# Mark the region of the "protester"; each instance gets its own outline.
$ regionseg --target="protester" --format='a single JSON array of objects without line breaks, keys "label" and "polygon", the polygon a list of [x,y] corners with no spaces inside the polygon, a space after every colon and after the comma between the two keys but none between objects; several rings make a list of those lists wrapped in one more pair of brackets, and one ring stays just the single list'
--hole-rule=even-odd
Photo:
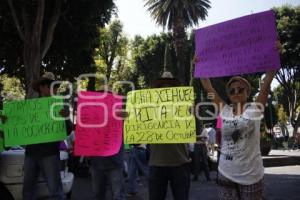
[{"label": "protester", "polygon": [[[123,176],[124,158],[124,152],[122,144],[119,151],[116,155],[104,157],[105,156],[99,156],[91,157],[92,182],[92,184],[94,195],[94,199],[99,200],[103,200],[107,199],[108,194],[111,194],[110,199],[115,200],[122,200],[126,199],[125,190],[125,181]],[[108,85],[103,85],[101,89],[97,92],[104,92],[113,93],[108,90]],[[126,113],[120,111],[115,114],[120,117],[126,117]]]},{"label": "protester", "polygon": [[216,143],[218,147],[218,149],[220,148],[221,144],[221,133],[222,123],[222,119],[219,114],[217,118],[216,131]]},{"label": "protester", "polygon": [[[219,114],[217,118],[216,129],[216,136],[217,152],[217,166],[219,166],[219,161],[221,153],[221,143],[222,145],[221,140],[222,134],[221,130],[222,126],[222,119]],[[217,169],[217,175],[216,182],[218,181],[219,173]]]},{"label": "protester", "polygon": [[209,169],[208,160],[208,154],[206,142],[207,142],[207,131],[204,127],[203,130],[201,134],[197,136],[197,142],[195,143],[194,150],[194,158],[193,156],[194,162],[194,171],[193,169],[194,175],[193,179],[194,181],[198,180],[198,176],[200,175],[201,171],[204,171],[205,176],[207,181],[211,181]]},{"label": "protester", "polygon": [[[60,146],[60,142],[51,142],[39,144],[26,145],[24,168],[23,195],[23,200],[32,200],[36,199],[36,192],[37,190],[36,185],[41,171],[43,174],[49,190],[49,198],[52,199],[59,200],[64,199],[64,197],[61,179],[60,172],[60,154],[59,150]],[[39,93],[39,97],[48,97],[52,95],[50,86],[55,80],[54,74],[50,72],[46,72],[39,80],[34,81],[32,86],[35,91]],[[69,116],[69,112],[68,107],[66,107],[60,111],[60,115],[67,118]],[[67,133],[70,133],[72,130],[72,124],[70,120],[66,120]],[[59,85],[53,88],[53,94],[56,94]]]},{"label": "protester", "polygon": [[208,137],[208,141],[207,145],[208,143],[209,154],[212,156],[214,156],[215,149],[216,137],[216,131],[212,126],[212,124],[208,124],[208,127],[205,129],[207,129]]},{"label": "protester", "polygon": [[[168,184],[170,181],[171,189],[172,193],[175,200],[189,200],[190,176],[190,164],[189,164],[191,160],[188,153],[188,144],[150,144],[150,158],[149,163],[150,167],[149,176],[149,200],[164,200],[166,196]],[[164,72],[161,78],[153,82],[152,86],[153,88],[174,87],[180,86],[180,82],[176,79],[172,77],[174,76],[169,72]]]},{"label": "protester", "polygon": [[[205,78],[200,79],[203,86],[208,93],[213,93],[215,97],[213,101],[219,109],[222,120],[222,142],[221,153],[218,170],[219,170],[219,175],[218,182],[220,186],[219,195],[219,199],[225,200],[245,199],[254,200],[263,199],[263,182],[264,170],[260,150],[260,125],[262,113],[267,100],[268,95],[270,91],[270,85],[276,73],[275,71],[268,71],[263,81],[263,84],[255,102],[248,103],[247,100],[251,92],[251,86],[247,80],[241,77],[234,77],[230,79],[226,86],[227,93],[231,104],[226,104],[213,87],[209,79]],[[199,62],[198,57],[194,61]]]},{"label": "protester", "polygon": [[128,190],[127,197],[132,197],[136,195],[138,191],[137,184],[137,180],[139,172],[140,171],[147,179],[148,177],[148,165],[146,157],[146,145],[142,144],[134,144],[136,145],[132,145],[132,147],[130,150],[129,160],[128,175],[129,182],[128,186]]}]

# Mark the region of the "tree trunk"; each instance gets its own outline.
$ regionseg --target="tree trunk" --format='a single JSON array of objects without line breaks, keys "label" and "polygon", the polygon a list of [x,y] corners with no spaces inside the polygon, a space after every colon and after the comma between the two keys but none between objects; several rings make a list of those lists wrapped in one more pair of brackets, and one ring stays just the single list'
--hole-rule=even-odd
[{"label": "tree trunk", "polygon": [[112,64],[109,64],[107,67],[106,77],[107,81],[107,84],[109,82],[111,74],[112,68]]},{"label": "tree trunk", "polygon": [[187,85],[188,85],[188,81],[187,64],[186,52],[187,52],[186,42],[187,42],[184,24],[183,20],[179,17],[177,17],[174,28],[173,29],[173,34],[175,42],[175,49],[177,60],[177,74],[178,78],[182,84]]},{"label": "tree trunk", "polygon": [[32,87],[33,81],[37,80],[40,76],[40,66],[41,62],[40,55],[40,49],[37,41],[32,44],[30,44],[24,45],[23,54],[24,64],[25,68],[26,94],[26,98],[33,98],[38,96],[38,92],[34,91]]},{"label": "tree trunk", "polygon": [[[51,45],[53,40],[53,36],[61,11],[62,0],[56,0],[53,9],[53,11],[46,30],[43,30],[45,9],[45,0],[37,0],[36,13],[29,9],[30,13],[27,10],[26,4],[23,4],[23,7],[18,12],[15,8],[12,0],[7,0],[18,34],[24,45],[23,48],[23,59],[25,71],[26,98],[32,98],[37,97],[38,93],[33,90],[32,85],[33,81],[36,81],[40,76],[40,68],[41,62],[44,57],[48,51]],[[23,25],[20,24],[19,18],[22,18]],[[20,13],[22,17],[17,17],[17,13]],[[43,33],[47,33],[46,34],[42,36]]]}]

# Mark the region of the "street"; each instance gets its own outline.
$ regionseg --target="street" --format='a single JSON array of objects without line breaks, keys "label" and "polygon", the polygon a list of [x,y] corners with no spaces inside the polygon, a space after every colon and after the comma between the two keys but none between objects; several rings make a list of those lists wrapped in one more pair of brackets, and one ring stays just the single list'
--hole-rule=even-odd
[{"label": "street", "polygon": [[[265,179],[264,177],[265,189],[264,191],[266,200],[300,200],[300,165],[293,165],[291,166],[269,167],[265,168]],[[204,175],[201,175],[199,181],[191,181],[190,200],[197,200],[201,199],[208,200],[213,200],[217,199],[217,186],[214,181],[210,182],[205,181]],[[74,188],[73,186],[72,200],[88,200],[92,199],[92,193],[91,180],[89,176],[85,178],[76,178],[75,181]],[[139,187],[139,193],[131,200],[144,200],[148,199],[147,181],[143,180]],[[300,152],[298,151],[293,152],[283,151],[272,151],[270,156],[279,155],[291,155],[296,156],[300,159]],[[216,172],[211,172],[213,180],[216,178]],[[169,190],[167,199],[170,200],[173,198],[172,197]]]}]

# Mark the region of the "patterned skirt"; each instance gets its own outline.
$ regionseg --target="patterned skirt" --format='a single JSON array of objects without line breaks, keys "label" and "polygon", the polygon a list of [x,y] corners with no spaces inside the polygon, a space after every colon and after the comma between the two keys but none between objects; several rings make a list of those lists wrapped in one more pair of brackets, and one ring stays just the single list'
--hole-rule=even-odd
[{"label": "patterned skirt", "polygon": [[219,200],[262,200],[263,198],[263,179],[262,179],[256,183],[251,185],[241,185],[233,182],[225,177],[219,172],[218,178],[218,182]]}]

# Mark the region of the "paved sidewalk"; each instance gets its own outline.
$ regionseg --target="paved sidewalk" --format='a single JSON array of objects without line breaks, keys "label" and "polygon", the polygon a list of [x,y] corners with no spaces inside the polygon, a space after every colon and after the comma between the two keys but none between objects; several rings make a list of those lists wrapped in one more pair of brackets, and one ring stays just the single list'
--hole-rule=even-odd
[{"label": "paved sidewalk", "polygon": [[[300,165],[292,165],[290,166],[268,167],[265,168],[265,176],[264,180],[265,186],[265,196],[267,200],[300,200]],[[199,181],[191,181],[190,200],[217,200],[217,185],[213,182],[209,182],[205,181],[204,175],[202,174]],[[73,189],[72,199],[77,200],[92,200],[92,194],[91,181],[89,177],[85,178],[76,178],[75,183]],[[300,158],[300,151],[294,151],[272,150],[270,156],[267,157],[274,158],[282,158],[280,157],[296,158],[296,159]],[[148,192],[147,183],[144,179],[139,187],[139,192],[137,196],[128,200],[148,200]],[[212,179],[216,178],[216,172],[211,172]],[[172,200],[172,198],[169,190],[167,200]]]}]

